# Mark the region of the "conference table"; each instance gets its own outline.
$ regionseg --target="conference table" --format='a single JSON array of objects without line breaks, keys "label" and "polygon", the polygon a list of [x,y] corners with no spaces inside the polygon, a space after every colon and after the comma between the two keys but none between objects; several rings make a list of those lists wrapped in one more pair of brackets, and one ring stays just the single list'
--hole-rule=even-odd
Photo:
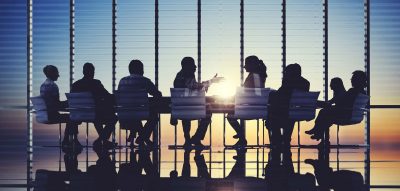
[{"label": "conference table", "polygon": [[[234,111],[235,104],[234,103],[234,97],[228,97],[210,96],[206,96],[206,108],[207,112],[212,113],[233,113]],[[171,97],[167,97],[157,98],[149,97],[150,108],[153,109],[159,113],[171,113]]]}]

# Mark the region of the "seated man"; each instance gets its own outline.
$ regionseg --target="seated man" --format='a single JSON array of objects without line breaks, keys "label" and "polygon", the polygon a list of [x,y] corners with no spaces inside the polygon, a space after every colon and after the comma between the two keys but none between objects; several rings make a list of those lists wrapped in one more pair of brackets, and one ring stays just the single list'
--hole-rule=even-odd
[{"label": "seated man", "polygon": [[[85,63],[83,67],[83,78],[77,81],[72,84],[71,93],[84,92],[91,92],[94,98],[95,104],[96,118],[94,124],[99,137],[93,144],[95,146],[100,146],[102,145],[106,148],[112,148],[116,145],[108,140],[114,130],[117,119],[114,109],[114,96],[107,91],[99,80],[94,79],[95,69],[92,63]],[[105,126],[103,129],[103,124]]]},{"label": "seated man", "polygon": [[[270,97],[270,101],[269,116],[267,121],[267,125],[271,135],[270,139],[273,146],[279,146],[281,145],[290,146],[291,138],[294,126],[295,121],[289,119],[289,104],[291,95],[294,90],[309,91],[310,85],[309,81],[301,76],[301,67],[298,63],[288,65],[285,69],[281,87],[275,92],[271,92]],[[283,129],[283,134],[281,134],[281,129]]]},{"label": "seated man", "polygon": [[352,108],[355,100],[358,94],[366,94],[365,90],[364,90],[367,85],[367,77],[364,71],[356,70],[358,71],[354,71],[351,80],[352,88],[345,92],[342,96],[338,98],[333,106],[321,109],[315,121],[314,128],[306,132],[308,134],[312,134],[311,139],[319,140],[323,138],[323,133],[327,130],[334,124],[338,122],[348,121],[351,117],[352,110],[347,108]]},{"label": "seated man", "polygon": [[[194,59],[190,57],[184,57],[181,62],[182,69],[178,72],[174,81],[174,88],[186,88],[194,90],[195,89],[206,89],[212,84],[210,83],[218,82],[223,79],[215,75],[213,79],[200,83],[196,82],[195,75],[196,67]],[[207,118],[201,119],[199,123],[198,128],[194,136],[190,139],[190,120],[182,120],[182,123],[185,141],[184,145],[189,147],[192,143],[197,146],[203,146],[201,142],[204,138],[208,127],[211,121],[211,114]],[[175,123],[177,121],[171,120],[171,122]]]},{"label": "seated man", "polygon": [[[60,123],[66,122],[66,126],[62,143],[63,148],[74,145],[79,147],[83,147],[82,146],[77,139],[78,130],[77,129],[77,125],[69,120],[69,114],[60,114],[59,111],[64,109],[68,107],[67,101],[59,101],[59,89],[55,81],[57,81],[59,74],[58,69],[52,65],[48,65],[43,68],[43,71],[47,78],[42,84],[40,88],[40,96],[43,97],[47,105],[49,121],[54,122],[62,122]],[[73,138],[70,141],[69,137]]]},{"label": "seated man", "polygon": [[[120,92],[132,90],[136,90],[145,89],[147,92],[149,94],[156,98],[162,97],[162,94],[149,79],[143,76],[144,72],[143,67],[143,63],[139,60],[132,60],[129,65],[129,69],[130,75],[125,77],[120,80],[118,87],[118,91]],[[158,120],[158,116],[156,112],[150,110],[150,119],[148,119],[143,129],[142,127],[141,121],[134,122],[133,124],[121,124],[123,127],[131,130],[131,135],[135,132],[139,132],[139,136],[135,141],[139,146],[145,143],[149,146],[153,146],[153,142],[149,140],[150,137],[153,130],[157,124]]]}]

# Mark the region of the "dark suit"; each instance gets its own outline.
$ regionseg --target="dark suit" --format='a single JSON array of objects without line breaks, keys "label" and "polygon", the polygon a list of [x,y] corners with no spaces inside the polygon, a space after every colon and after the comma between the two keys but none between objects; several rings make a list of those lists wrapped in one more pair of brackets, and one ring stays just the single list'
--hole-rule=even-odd
[{"label": "dark suit", "polygon": [[[272,145],[278,145],[282,143],[289,145],[291,141],[291,137],[293,130],[295,121],[289,119],[289,106],[290,98],[292,94],[293,90],[309,91],[310,85],[309,81],[304,78],[300,76],[295,78],[283,78],[281,87],[275,92],[271,92],[269,101],[270,105],[269,112],[269,116],[267,122],[267,126],[269,130],[271,135],[270,139]],[[283,129],[283,134],[281,134],[281,129]]]},{"label": "dark suit", "polygon": [[[99,80],[84,77],[77,81],[72,84],[71,93],[84,92],[91,92],[93,96],[95,101],[96,111],[96,120],[94,124],[97,132],[102,140],[108,140],[115,128],[115,123],[116,125],[117,119],[114,109],[114,96],[107,91]],[[103,130],[103,124],[105,124],[105,128]]]}]

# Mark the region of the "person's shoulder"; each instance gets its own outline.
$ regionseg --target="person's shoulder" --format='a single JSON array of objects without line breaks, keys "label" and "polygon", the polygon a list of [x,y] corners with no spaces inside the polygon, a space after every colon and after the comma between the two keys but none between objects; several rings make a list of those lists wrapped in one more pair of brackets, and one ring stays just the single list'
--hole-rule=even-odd
[{"label": "person's shoulder", "polygon": [[309,80],[308,80],[302,76],[301,78],[304,83],[310,84]]},{"label": "person's shoulder", "polygon": [[101,81],[97,79],[93,79],[93,83],[96,84],[102,84],[102,82]]},{"label": "person's shoulder", "polygon": [[72,83],[72,88],[74,88],[80,86],[82,82],[82,79],[80,79]]}]

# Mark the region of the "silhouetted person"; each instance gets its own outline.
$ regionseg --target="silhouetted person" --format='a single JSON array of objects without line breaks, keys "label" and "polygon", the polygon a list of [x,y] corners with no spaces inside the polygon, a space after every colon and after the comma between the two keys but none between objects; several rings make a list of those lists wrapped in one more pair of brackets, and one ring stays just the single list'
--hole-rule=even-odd
[{"label": "silhouetted person", "polygon": [[[60,114],[59,111],[64,110],[68,107],[67,101],[59,101],[59,88],[55,82],[59,77],[59,73],[57,67],[52,65],[48,65],[43,68],[43,71],[47,78],[41,85],[40,90],[40,95],[45,101],[47,107],[48,117],[50,122],[57,122],[66,123],[66,126],[62,143],[63,148],[68,147],[74,145],[78,147],[78,149],[82,147],[78,140],[77,141],[78,128],[76,123],[70,121],[68,114]],[[71,136],[72,140],[69,139]]]},{"label": "silhouetted person", "polygon": [[[269,116],[267,121],[267,128],[269,129],[271,137],[270,138],[272,146],[279,146],[281,145],[290,146],[291,138],[294,126],[295,121],[289,119],[289,104],[292,93],[294,90],[309,91],[310,85],[309,81],[301,76],[301,67],[298,63],[287,65],[284,71],[281,87],[275,92],[271,92],[269,98],[270,107],[269,108]],[[281,134],[281,129],[283,130],[283,134]]]},{"label": "silhouetted person", "polygon": [[94,141],[93,146],[103,146],[106,148],[112,148],[116,145],[108,140],[114,130],[117,119],[114,108],[114,96],[105,89],[100,80],[94,79],[95,69],[92,63],[85,63],[83,67],[83,78],[77,81],[72,84],[71,93],[86,92],[90,92],[93,96],[95,104],[95,120],[94,125],[96,130],[100,137]]},{"label": "silhouetted person", "polygon": [[[257,56],[249,56],[245,59],[245,63],[244,67],[247,73],[249,73],[245,80],[244,84],[242,85],[246,88],[264,88],[265,86],[265,81],[267,76],[266,71],[266,67],[263,62],[259,60]],[[233,146],[237,147],[246,146],[247,144],[247,139],[246,141],[244,130],[242,126],[234,116],[235,115],[229,114],[227,118],[229,123],[235,131],[237,133],[232,138],[239,139],[235,145]]]},{"label": "silhouetted person", "polygon": [[[129,65],[129,71],[130,75],[125,77],[120,80],[118,87],[118,90],[121,94],[125,91],[133,90],[137,90],[144,89],[149,94],[156,98],[161,98],[162,94],[151,81],[151,80],[143,76],[144,72],[143,67],[143,63],[139,60],[132,60]],[[149,140],[152,132],[156,126],[158,122],[158,116],[155,111],[151,110],[150,112],[150,116],[145,125],[142,129],[142,123],[138,120],[131,123],[123,123],[120,125],[124,128],[131,130],[130,139],[133,139],[135,132],[139,132],[139,136],[135,142],[143,147],[145,142],[148,146],[153,146],[153,142]]]},{"label": "silhouetted person", "polygon": [[356,70],[358,71],[354,71],[351,80],[352,87],[342,96],[337,99],[334,106],[321,109],[315,121],[315,126],[309,131],[314,134],[310,137],[317,140],[322,139],[324,132],[330,128],[334,124],[339,121],[346,121],[350,120],[352,111],[352,110],[348,108],[352,108],[355,100],[358,94],[366,94],[364,89],[367,84],[367,78],[366,74],[362,71]]},{"label": "silhouetted person", "polygon": [[332,78],[330,83],[330,87],[333,92],[333,96],[332,99],[328,100],[327,102],[323,101],[319,101],[318,100],[317,105],[322,108],[329,107],[335,104],[336,104],[337,100],[341,99],[341,97],[345,94],[346,90],[344,86],[343,82],[341,78],[335,77],[337,78]]},{"label": "silhouetted person", "polygon": [[329,150],[325,150],[320,147],[318,151],[319,151],[318,156],[318,160],[306,159],[304,163],[312,165],[314,169],[314,173],[319,185],[319,190],[324,191],[328,191],[332,189],[336,191],[360,191],[364,190],[364,185],[363,176],[358,172],[347,170],[340,170],[334,171],[329,165]]},{"label": "silhouetted person", "polygon": [[105,190],[110,191],[117,190],[117,173],[115,168],[115,162],[111,159],[110,155],[111,153],[106,149],[99,147],[93,147],[93,149],[97,155],[98,156],[98,160],[97,160],[95,165],[93,165],[89,166],[87,171],[89,175],[89,176],[93,177],[94,181],[93,182],[94,190]]},{"label": "silhouetted person", "polygon": [[[184,57],[181,62],[182,69],[178,72],[174,81],[174,88],[187,88],[193,90],[199,90],[203,89],[207,90],[209,86],[213,83],[219,82],[223,78],[215,76],[211,80],[205,81],[200,83],[196,81],[195,75],[196,67],[194,59],[190,57]],[[182,120],[182,123],[185,141],[184,145],[189,147],[192,143],[197,146],[203,146],[201,142],[204,138],[208,127],[211,121],[211,114],[207,114],[207,117],[200,120],[197,130],[193,137],[190,137],[190,132],[191,124],[190,120]],[[171,124],[176,126],[177,122],[176,119],[171,119]]]},{"label": "silhouetted person", "polygon": [[245,157],[247,150],[245,149],[235,149],[236,153],[236,156],[233,157],[234,161],[235,159],[236,161],[233,167],[232,168],[231,172],[229,174],[226,178],[234,178],[232,179],[239,178],[243,178],[245,177],[246,167],[245,162]]}]

